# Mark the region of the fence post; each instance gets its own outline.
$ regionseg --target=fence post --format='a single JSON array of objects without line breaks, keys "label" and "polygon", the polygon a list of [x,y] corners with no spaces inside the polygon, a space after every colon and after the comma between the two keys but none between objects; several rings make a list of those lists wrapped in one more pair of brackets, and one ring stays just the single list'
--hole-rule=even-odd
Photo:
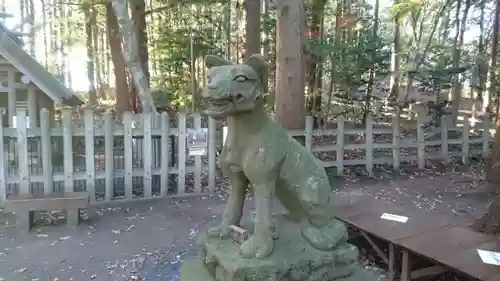
[{"label": "fence post", "polygon": [[313,129],[313,120],[312,116],[306,116],[305,121],[305,146],[307,150],[311,152],[312,150]]},{"label": "fence post", "polygon": [[485,112],[483,119],[483,142],[482,147],[483,153],[483,157],[487,157],[489,152],[489,148],[490,130],[490,119],[487,112],[486,114]]},{"label": "fence post", "polygon": [[465,115],[467,116],[464,116],[464,121],[462,133],[462,163],[464,164],[468,164],[469,156],[469,129],[470,123],[469,116]]},{"label": "fence post", "polygon": [[161,196],[167,196],[168,191],[169,175],[169,170],[170,166],[169,161],[169,151],[170,147],[169,134],[169,117],[167,112],[162,112],[161,117],[161,148],[160,146],[161,154],[161,159],[160,163],[161,167],[161,174],[160,179],[161,183],[160,186],[160,190]]},{"label": "fence post", "polygon": [[[195,160],[194,181],[194,191],[198,193],[202,192],[201,180],[202,168],[201,156],[195,156]],[[196,114],[193,114],[194,123],[194,127],[195,131],[200,130],[201,128],[201,115],[198,113],[194,113]]]},{"label": "fence post", "polygon": [[30,194],[29,170],[28,153],[27,135],[26,112],[25,110],[18,110],[16,118],[17,138],[18,160],[19,174],[20,182],[19,187],[21,195]]},{"label": "fence post", "polygon": [[422,122],[423,118],[422,114],[419,113],[417,116],[417,156],[418,168],[420,169],[424,169],[425,167],[425,136],[424,132],[423,127],[424,124]]},{"label": "fence post", "polygon": [[450,163],[450,161],[448,149],[448,119],[446,115],[445,115],[441,117],[441,158],[443,159],[443,163],[446,165]]},{"label": "fence post", "polygon": [[94,114],[93,110],[89,109],[85,109],[84,114],[85,146],[86,162],[85,160],[86,168],[86,190],[90,197],[91,202],[96,202],[95,183],[95,159],[94,124]]},{"label": "fence post", "polygon": [[343,175],[344,167],[344,134],[345,118],[343,115],[339,115],[336,120],[337,124],[337,149],[336,153],[337,173],[340,177],[341,176]]},{"label": "fence post", "polygon": [[0,150],[0,204],[4,202],[5,202],[6,198],[7,185],[6,178],[6,161],[5,157],[4,136],[4,129],[3,125],[0,125],[0,145],[1,143]]},{"label": "fence post", "polygon": [[113,118],[111,110],[105,111],[104,118],[105,123],[104,128],[105,164],[105,201],[110,201],[114,196],[114,155],[113,148],[114,138],[114,134]]},{"label": "fence post", "polygon": [[208,186],[209,192],[215,192],[216,166],[216,123],[214,119],[208,116],[208,170],[209,168],[208,175]]},{"label": "fence post", "polygon": [[42,160],[43,184],[44,194],[48,195],[53,192],[53,177],[52,154],[51,127],[50,118],[50,113],[46,108],[42,108],[40,112],[40,134],[42,150]]},{"label": "fence post", "polygon": [[73,162],[73,146],[72,137],[73,139],[72,130],[72,126],[73,122],[72,117],[72,110],[64,110],[62,119],[63,123],[63,155],[64,159],[63,163],[64,167],[64,193],[70,192],[74,192],[74,182],[73,178],[74,174],[73,171],[74,167]]},{"label": "fence post", "polygon": [[368,114],[366,118],[366,129],[365,142],[366,164],[366,169],[369,175],[372,176],[373,174],[373,122],[372,115]]},{"label": "fence post", "polygon": [[144,198],[151,198],[152,196],[152,153],[152,126],[153,118],[152,113],[143,113],[143,156],[144,160],[143,165],[143,172],[144,170],[143,178]]},{"label": "fence post", "polygon": [[123,142],[124,148],[124,179],[125,197],[129,200],[133,199],[133,140],[132,129],[133,117],[132,112],[128,111],[123,113],[124,136]]},{"label": "fence post", "polygon": [[185,186],[186,164],[186,113],[179,113],[178,116],[178,194],[185,194]]},{"label": "fence post", "polygon": [[393,155],[393,168],[395,171],[399,171],[400,167],[401,144],[400,143],[400,126],[399,122],[400,120],[399,116],[395,115],[392,117],[393,137],[392,143],[393,149],[392,153]]}]

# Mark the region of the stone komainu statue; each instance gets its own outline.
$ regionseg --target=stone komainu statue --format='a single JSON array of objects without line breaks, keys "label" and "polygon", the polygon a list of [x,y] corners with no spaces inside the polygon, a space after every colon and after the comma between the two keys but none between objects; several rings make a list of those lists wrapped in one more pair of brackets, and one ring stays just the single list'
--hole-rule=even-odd
[{"label": "stone komainu statue", "polygon": [[[269,280],[368,281],[375,280],[366,275],[359,263],[357,248],[347,243],[347,232],[343,223],[333,218],[329,211],[331,188],[325,170],[307,149],[289,136],[287,132],[268,115],[264,108],[265,100],[263,82],[267,77],[267,63],[262,57],[255,55],[250,57],[242,64],[236,64],[216,56],[207,56],[206,63],[209,68],[207,79],[208,83],[202,94],[206,114],[216,119],[227,119],[228,133],[220,158],[220,167],[231,184],[230,195],[219,226],[208,231],[200,240],[200,262],[215,280],[239,280],[252,281]],[[241,225],[245,195],[250,186],[254,191],[255,217],[251,236],[239,246],[224,238],[230,235],[231,225]],[[289,213],[283,216],[272,216],[272,204],[276,196]],[[184,273],[182,280],[191,280],[188,273]],[[275,227],[279,238],[273,239]],[[183,272],[194,271],[186,266]],[[274,225],[277,217],[280,223]],[[251,259],[251,263],[243,261]]]}]

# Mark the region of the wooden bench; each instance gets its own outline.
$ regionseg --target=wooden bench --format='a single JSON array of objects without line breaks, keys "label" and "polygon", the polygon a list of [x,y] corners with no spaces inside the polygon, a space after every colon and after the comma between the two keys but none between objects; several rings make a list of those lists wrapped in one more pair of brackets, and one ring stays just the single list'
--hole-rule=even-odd
[{"label": "wooden bench", "polygon": [[[500,267],[483,263],[477,253],[477,249],[500,252],[500,243],[497,238],[472,231],[464,225],[466,220],[451,217],[445,214],[425,213],[415,209],[407,208],[365,196],[337,196],[332,199],[332,211],[337,218],[357,229],[380,257],[389,266],[388,281],[396,280],[396,273],[400,273],[400,281],[410,281],[426,276],[432,276],[448,271],[453,271],[475,280],[494,281],[500,280]],[[435,265],[423,268],[413,268],[411,259],[415,257],[423,257]],[[406,216],[409,220],[405,223],[386,220],[380,218],[383,213]],[[379,238],[389,243],[387,252],[380,248],[371,237]],[[401,252],[401,270],[396,269],[396,251]]]},{"label": "wooden bench", "polygon": [[85,192],[73,192],[71,193],[59,193],[48,195],[39,196],[25,195],[12,197],[7,200],[4,205],[5,211],[15,213],[16,219],[16,228],[23,233],[29,233],[32,226],[35,211],[53,211],[57,210],[66,211],[67,215],[67,226],[72,227],[78,227],[80,220],[79,210],[84,209],[88,209],[89,216],[91,215],[91,211],[89,208],[89,195]]}]

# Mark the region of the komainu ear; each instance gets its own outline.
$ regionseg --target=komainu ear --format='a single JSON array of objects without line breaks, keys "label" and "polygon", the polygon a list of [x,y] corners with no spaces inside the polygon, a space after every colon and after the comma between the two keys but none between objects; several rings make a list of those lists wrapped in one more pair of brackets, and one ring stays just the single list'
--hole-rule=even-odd
[{"label": "komainu ear", "polygon": [[234,64],[231,62],[221,57],[214,55],[207,55],[205,58],[205,63],[208,68],[217,67],[215,66],[229,65]]},{"label": "komainu ear", "polygon": [[253,68],[259,77],[265,92],[268,89],[265,89],[268,72],[268,69],[269,65],[264,57],[258,54],[253,54],[255,55],[252,55],[246,59],[245,64]]},{"label": "komainu ear", "polygon": [[264,57],[258,54],[253,54],[255,55],[252,55],[246,59],[245,64],[251,67],[256,71],[260,78],[267,74],[268,64]]}]

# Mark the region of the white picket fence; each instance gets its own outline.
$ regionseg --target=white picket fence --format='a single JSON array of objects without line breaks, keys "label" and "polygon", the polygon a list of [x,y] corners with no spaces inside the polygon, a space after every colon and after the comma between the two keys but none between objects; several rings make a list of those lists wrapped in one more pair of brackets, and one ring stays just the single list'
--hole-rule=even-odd
[{"label": "white picket fence", "polygon": [[[111,112],[105,112],[103,119],[96,118],[91,110],[86,110],[81,118],[75,118],[72,111],[63,111],[61,126],[53,127],[49,111],[43,109],[40,113],[40,127],[27,127],[25,111],[18,111],[16,128],[0,128],[0,137],[4,146],[0,151],[0,203],[13,194],[44,193],[82,191],[88,192],[92,202],[102,202],[207,193],[215,191],[217,182],[216,152],[221,140],[216,136],[216,121],[196,114],[189,116],[182,113],[177,114],[177,127],[170,126],[171,121],[166,113],[156,116],[150,114],[134,115],[126,113],[120,122],[115,121]],[[371,117],[366,120],[364,128],[351,128],[351,124],[339,116],[334,129],[314,130],[311,116],[305,119],[305,130],[288,131],[293,136],[305,136],[305,146],[315,154],[333,153],[338,156],[322,162],[325,167],[336,167],[338,175],[342,175],[347,165],[363,165],[371,175],[375,165],[388,164],[399,170],[401,163],[413,163],[424,169],[427,159],[439,158],[447,163],[454,157],[460,157],[462,162],[467,163],[472,155],[486,155],[490,149],[490,122],[483,122],[480,131],[486,132],[474,137],[467,118],[456,128],[448,128],[446,124],[440,128],[441,136],[439,140],[427,140],[422,125],[417,126],[416,137],[402,137],[397,119],[393,120],[392,127],[381,127],[374,123]],[[194,129],[208,128],[207,156],[194,156],[194,160],[188,156],[186,138],[190,119]],[[177,141],[175,163],[171,163],[171,137]],[[352,159],[344,156],[355,150],[364,150],[363,156]],[[376,157],[376,150],[392,150],[392,156]],[[374,136],[391,134],[389,142],[377,142]],[[346,136],[364,136],[361,143],[346,141]],[[342,136],[318,145],[315,138]],[[461,131],[460,138],[448,139],[449,132]],[[431,146],[438,146],[438,153],[426,151]],[[404,153],[404,149],[416,149],[416,154]],[[459,151],[450,151],[449,147],[459,145]],[[76,144],[81,139],[83,147]],[[122,143],[117,150],[116,143]]]}]

